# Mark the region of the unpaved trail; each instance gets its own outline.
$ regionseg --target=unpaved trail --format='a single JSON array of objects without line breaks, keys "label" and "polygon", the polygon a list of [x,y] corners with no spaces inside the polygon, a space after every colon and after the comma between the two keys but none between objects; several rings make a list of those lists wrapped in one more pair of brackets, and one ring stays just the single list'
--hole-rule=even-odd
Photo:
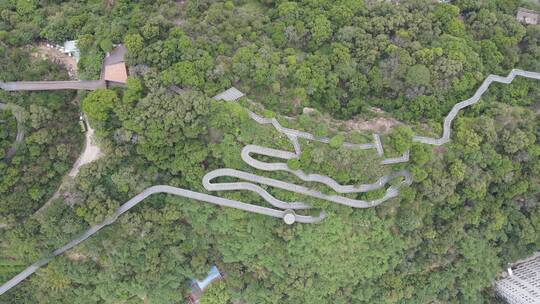
[{"label": "unpaved trail", "polygon": [[[338,120],[325,116],[323,121],[330,125],[338,126],[339,125],[345,125],[349,130],[368,131],[374,131],[380,133],[387,133],[394,127],[403,123],[393,118],[389,118],[382,116],[367,120],[359,120],[358,118],[354,118],[346,120]],[[302,110],[303,114],[308,114],[317,111],[313,108],[306,107]],[[380,109],[372,107],[370,111],[379,115],[386,114]]]},{"label": "unpaved trail", "polygon": [[50,199],[41,207],[33,215],[37,215],[44,211],[54,200],[60,197],[61,194],[64,190],[64,186],[69,180],[74,178],[78,174],[80,167],[84,165],[92,162],[98,159],[103,155],[99,146],[93,142],[94,128],[93,130],[89,124],[87,124],[88,129],[85,136],[85,146],[83,151],[77,160],[68,174],[63,180],[56,191]]},{"label": "unpaved trail", "polygon": [[375,131],[381,133],[388,133],[393,127],[404,124],[392,117],[387,117],[386,113],[381,109],[376,107],[372,107],[368,110],[374,113],[378,116],[372,119],[360,121],[357,119],[350,119],[344,122],[346,126],[353,130],[368,131]]},{"label": "unpaved trail", "polygon": [[84,150],[68,174],[69,177],[74,177],[78,174],[80,167],[84,165],[92,162],[100,158],[103,155],[99,146],[93,142],[94,129],[91,128],[90,124],[87,123],[88,130],[87,130],[85,138],[85,146]]},{"label": "unpaved trail", "polygon": [[15,104],[8,104],[0,103],[0,111],[5,110],[11,110],[11,111],[15,118],[17,123],[17,129],[16,138],[14,143],[8,150],[5,156],[5,160],[9,162],[16,152],[19,146],[24,139],[24,134],[23,121],[22,123],[23,117],[23,109]]}]

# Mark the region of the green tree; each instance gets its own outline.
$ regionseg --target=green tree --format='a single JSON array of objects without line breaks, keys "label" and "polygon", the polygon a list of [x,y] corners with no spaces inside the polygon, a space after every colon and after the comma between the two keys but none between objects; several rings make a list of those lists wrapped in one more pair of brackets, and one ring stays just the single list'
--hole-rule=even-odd
[{"label": "green tree", "polygon": [[430,84],[431,78],[429,69],[425,66],[420,64],[418,64],[409,68],[406,75],[405,80],[408,85],[415,86],[426,86]]},{"label": "green tree", "polygon": [[116,92],[112,90],[104,89],[99,89],[92,92],[86,96],[82,103],[82,108],[85,113],[91,120],[102,121],[106,121],[113,108],[114,104],[118,102],[118,98]]},{"label": "green tree", "polygon": [[230,294],[224,281],[220,281],[211,284],[206,291],[205,289],[203,296],[199,299],[201,304],[228,304],[232,303]]}]

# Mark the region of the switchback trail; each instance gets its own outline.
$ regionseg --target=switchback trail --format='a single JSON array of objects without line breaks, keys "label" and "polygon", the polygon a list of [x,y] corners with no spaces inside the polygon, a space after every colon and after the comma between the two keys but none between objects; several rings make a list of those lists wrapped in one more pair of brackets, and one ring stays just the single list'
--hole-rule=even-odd
[{"label": "switchback trail", "polygon": [[[63,253],[95,234],[102,228],[115,222],[121,214],[126,212],[152,194],[165,193],[201,201],[221,206],[233,208],[264,215],[281,218],[289,225],[295,222],[304,223],[312,223],[320,221],[326,216],[323,211],[318,216],[298,215],[291,209],[306,209],[310,208],[309,204],[298,202],[287,203],[275,198],[259,186],[248,182],[224,183],[211,183],[212,179],[224,176],[233,177],[257,183],[264,184],[302,194],[358,208],[365,208],[375,206],[389,199],[398,196],[400,185],[411,185],[412,177],[408,171],[402,170],[390,175],[382,177],[374,183],[361,185],[340,185],[334,180],[325,176],[314,174],[306,174],[300,170],[292,170],[284,163],[266,163],[253,159],[250,154],[254,153],[284,159],[298,158],[301,150],[299,138],[327,143],[329,139],[325,137],[317,137],[309,133],[282,127],[276,119],[266,119],[250,111],[251,118],[261,124],[271,124],[280,132],[286,135],[292,143],[296,153],[251,145],[245,147],[242,152],[242,157],[245,162],[258,169],[269,171],[281,170],[289,172],[305,181],[323,183],[339,193],[349,193],[364,192],[380,188],[397,176],[405,179],[398,184],[390,186],[382,198],[368,202],[348,198],[336,195],[327,195],[305,187],[228,168],[215,170],[208,173],[203,177],[203,185],[208,191],[231,190],[247,190],[255,192],[272,205],[285,210],[279,210],[245,203],[211,195],[165,185],[158,185],[146,189],[122,205],[113,215],[102,222],[91,227],[81,235],[62,247],[55,250],[51,256],[43,258],[30,266],[0,287],[0,296],[12,288],[46,264],[54,257]],[[510,83],[517,75],[540,80],[540,73],[524,71],[515,69],[506,77],[489,75],[472,97],[455,105],[445,119],[443,126],[443,136],[439,139],[417,136],[413,136],[413,141],[434,145],[441,145],[449,141],[452,121],[460,110],[477,102],[492,82]],[[374,144],[358,144],[344,143],[345,147],[356,149],[376,149],[379,156],[383,156],[383,149],[379,137],[374,135]],[[401,157],[385,161],[389,163],[408,161],[408,152]],[[37,86],[19,84],[18,90],[35,89]],[[18,88],[0,82],[0,88],[7,90]],[[66,84],[58,84],[59,88]]]},{"label": "switchback trail", "polygon": [[412,176],[408,171],[402,170],[390,175],[381,177],[379,180],[371,184],[353,185],[341,185],[333,179],[329,177],[317,174],[307,174],[300,170],[295,170],[289,169],[286,163],[266,163],[252,158],[250,154],[258,154],[287,160],[300,157],[296,153],[259,146],[253,145],[248,145],[243,148],[241,155],[243,161],[254,168],[266,171],[285,171],[291,173],[303,181],[321,183],[329,187],[337,193],[361,193],[379,189],[395,178],[399,177],[403,177],[403,181],[396,185],[390,186],[383,197],[369,201],[354,199],[338,195],[330,195],[299,185],[232,169],[227,168],[214,170],[204,175],[202,183],[206,190],[213,191],[248,190],[257,193],[268,202],[276,207],[284,209],[306,209],[310,208],[309,204],[298,202],[289,203],[278,200],[261,187],[251,183],[242,182],[222,183],[212,183],[211,181],[216,178],[225,176],[232,177],[285,190],[356,208],[367,208],[376,206],[398,195],[400,186],[403,185],[410,185],[412,182]]},{"label": "switchback trail", "polygon": [[[232,208],[283,219],[287,224],[300,223],[315,223],[325,218],[326,214],[321,211],[318,216],[302,215],[296,214],[292,209],[308,209],[312,207],[308,204],[300,202],[289,203],[278,200],[261,187],[249,182],[223,183],[211,183],[212,179],[224,176],[234,177],[256,183],[264,184],[293,192],[358,208],[366,208],[376,206],[389,199],[398,196],[400,185],[409,185],[413,182],[410,173],[406,171],[400,171],[392,175],[383,177],[374,183],[356,186],[349,185],[341,186],[334,180],[325,176],[313,174],[306,174],[299,170],[289,170],[285,163],[266,163],[253,159],[249,154],[257,153],[278,158],[287,159],[299,157],[299,152],[291,152],[250,145],[242,150],[242,157],[245,162],[255,168],[268,171],[283,170],[290,172],[305,181],[317,182],[325,184],[337,192],[350,193],[365,192],[380,188],[397,176],[405,179],[398,184],[390,186],[383,197],[372,201],[361,201],[337,195],[329,195],[298,185],[232,169],[217,169],[210,172],[203,177],[203,186],[209,191],[232,190],[247,190],[255,192],[272,205],[283,210],[274,209],[245,203],[238,201],[165,185],[158,185],[146,189],[122,205],[113,215],[102,222],[91,227],[81,235],[62,247],[55,250],[51,256],[45,257],[30,266],[0,287],[0,296],[45,265],[53,258],[67,251],[98,232],[102,228],[115,222],[121,214],[126,212],[152,194],[165,193]],[[291,134],[297,135],[316,140],[314,136],[308,133],[289,129],[284,132],[291,140],[295,149],[300,149],[300,143],[292,138]],[[356,148],[352,146],[348,148]]]}]

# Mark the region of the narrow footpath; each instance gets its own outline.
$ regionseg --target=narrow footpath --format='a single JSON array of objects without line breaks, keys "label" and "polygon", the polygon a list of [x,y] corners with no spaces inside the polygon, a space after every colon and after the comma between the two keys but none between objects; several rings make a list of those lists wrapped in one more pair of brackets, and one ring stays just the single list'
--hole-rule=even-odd
[{"label": "narrow footpath", "polygon": [[8,104],[0,103],[0,110],[11,110],[11,111],[15,118],[17,123],[17,130],[15,142],[13,144],[8,150],[5,156],[5,160],[9,162],[16,152],[19,146],[24,139],[24,130],[22,121],[22,117],[23,109],[18,106],[14,104]]},{"label": "narrow footpath", "polygon": [[94,129],[87,122],[87,131],[85,135],[85,143],[84,148],[77,160],[69,172],[64,178],[56,191],[51,198],[34,213],[34,216],[41,214],[42,212],[50,206],[53,201],[60,197],[66,183],[70,180],[75,178],[79,171],[82,166],[90,163],[98,159],[103,155],[100,148],[94,141]]}]

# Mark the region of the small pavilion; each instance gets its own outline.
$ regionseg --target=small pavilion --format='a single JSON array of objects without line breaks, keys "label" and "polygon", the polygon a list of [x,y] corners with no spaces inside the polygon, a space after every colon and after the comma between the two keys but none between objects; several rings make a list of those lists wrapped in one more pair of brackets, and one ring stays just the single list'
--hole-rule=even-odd
[{"label": "small pavilion", "polygon": [[105,81],[108,87],[111,86],[122,86],[126,84],[128,75],[127,67],[125,61],[124,57],[127,50],[124,45],[118,45],[104,58],[103,62],[101,79]]}]

